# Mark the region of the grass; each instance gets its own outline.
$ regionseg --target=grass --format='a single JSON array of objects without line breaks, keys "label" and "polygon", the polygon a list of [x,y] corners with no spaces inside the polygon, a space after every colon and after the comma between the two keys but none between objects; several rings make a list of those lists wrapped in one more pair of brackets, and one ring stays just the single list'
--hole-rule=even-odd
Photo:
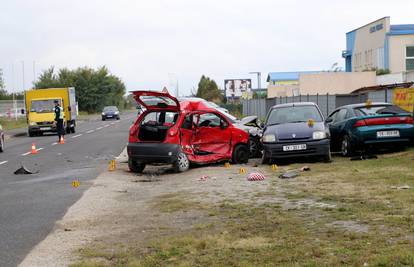
[{"label": "grass", "polygon": [[27,123],[26,118],[19,118],[16,120],[12,119],[14,120],[4,119],[0,118],[0,126],[1,124],[4,130],[8,130],[20,128],[23,128],[27,127]]},{"label": "grass", "polygon": [[[228,199],[218,203],[207,204],[200,202],[190,194],[169,194],[159,197],[153,204],[153,210],[170,216],[172,220],[182,217],[182,212],[201,211],[202,214],[189,230],[171,229],[168,234],[157,235],[143,247],[131,245],[121,249],[104,253],[107,248],[94,248],[80,254],[84,260],[75,266],[83,267],[90,266],[365,266],[414,266],[414,149],[409,151],[380,156],[377,160],[354,161],[344,158],[336,158],[332,164],[310,164],[311,170],[288,182],[272,182],[268,192],[254,195],[258,198],[262,197],[281,196],[273,187],[277,185],[286,189],[286,201],[310,200],[333,205],[328,208],[313,205],[292,209],[284,209],[279,205],[270,203],[258,204],[241,204]],[[411,189],[395,189],[402,185],[409,185]]]}]

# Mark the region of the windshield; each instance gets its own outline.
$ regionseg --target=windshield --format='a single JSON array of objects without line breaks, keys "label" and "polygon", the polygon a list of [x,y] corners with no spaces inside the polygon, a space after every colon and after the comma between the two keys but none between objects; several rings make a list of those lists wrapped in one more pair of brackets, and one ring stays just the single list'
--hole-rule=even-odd
[{"label": "windshield", "polygon": [[59,104],[61,104],[61,100],[55,99],[48,99],[46,100],[33,100],[31,101],[30,110],[32,112],[41,113],[45,113],[54,112],[55,105],[54,102],[56,100],[60,101],[59,102]]},{"label": "windshield", "polygon": [[365,116],[383,114],[391,114],[406,113],[408,112],[404,110],[397,106],[391,105],[381,105],[379,106],[365,107],[355,108],[355,112],[357,116]]},{"label": "windshield", "polygon": [[310,118],[316,122],[322,122],[323,120],[321,114],[315,106],[295,106],[293,107],[284,107],[272,109],[268,117],[267,122],[268,125],[275,124],[291,123],[300,122],[307,122]]},{"label": "windshield", "polygon": [[108,106],[110,107],[106,107],[102,110],[105,112],[110,111],[118,111],[117,107],[113,106]]}]

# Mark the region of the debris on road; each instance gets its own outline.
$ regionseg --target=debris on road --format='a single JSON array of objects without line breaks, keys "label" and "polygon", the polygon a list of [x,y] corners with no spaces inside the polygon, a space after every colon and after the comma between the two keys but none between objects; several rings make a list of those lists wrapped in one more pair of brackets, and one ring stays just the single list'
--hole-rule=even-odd
[{"label": "debris on road", "polygon": [[379,158],[375,155],[361,155],[359,156],[351,157],[350,159],[351,161],[362,160],[373,159],[377,159]]},{"label": "debris on road", "polygon": [[304,166],[300,169],[302,172],[306,171],[310,171],[311,170],[309,166]]},{"label": "debris on road", "polygon": [[247,177],[247,180],[250,181],[260,181],[265,179],[265,177],[262,173],[256,172],[252,172],[254,173],[250,173]]},{"label": "debris on road", "polygon": [[287,171],[279,176],[279,178],[284,179],[289,179],[297,177],[299,175],[299,171],[297,170],[289,170],[291,171]]},{"label": "debris on road", "polygon": [[16,175],[29,174],[35,174],[39,172],[37,171],[38,172],[33,172],[29,170],[23,165],[13,173]]},{"label": "debris on road", "polygon": [[204,175],[202,176],[197,180],[200,181],[206,181],[211,177]]},{"label": "debris on road", "polygon": [[410,189],[412,188],[408,185],[404,185],[402,186],[398,186],[400,187],[394,186],[390,187],[393,189],[400,189],[398,190],[403,189]]}]

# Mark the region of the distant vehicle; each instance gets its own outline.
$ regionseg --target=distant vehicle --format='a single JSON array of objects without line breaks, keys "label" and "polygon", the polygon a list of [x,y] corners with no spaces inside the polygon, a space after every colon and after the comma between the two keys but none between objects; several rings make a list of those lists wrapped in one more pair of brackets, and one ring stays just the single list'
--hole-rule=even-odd
[{"label": "distant vehicle", "polygon": [[379,148],[394,147],[398,145],[402,146],[408,144],[414,140],[414,134],[413,115],[397,106],[387,103],[373,103],[368,105],[365,103],[342,106],[338,108],[330,114],[326,121],[329,126],[331,134],[331,142],[332,150],[337,151],[341,151],[342,155],[346,156],[350,156],[358,152],[362,152],[371,148]]},{"label": "distant vehicle", "polygon": [[262,161],[264,164],[271,163],[271,161],[284,158],[301,157],[320,157],[327,162],[331,161],[329,128],[325,124],[323,116],[320,110],[316,104],[308,102],[294,103],[276,105],[271,108],[267,115],[263,131],[263,154]]},{"label": "distant vehicle", "polygon": [[[75,97],[75,88],[54,88],[52,89],[42,89],[30,90],[25,92],[25,104],[28,127],[28,135],[31,137],[36,135],[40,135],[46,132],[56,132],[56,125],[54,125],[55,114],[54,111],[55,106],[53,101],[57,100],[60,104],[64,111],[64,126],[66,130],[66,133],[75,133],[77,110],[77,105]],[[21,113],[25,113],[23,109]]]},{"label": "distant vehicle", "polygon": [[0,123],[0,152],[3,152],[5,147],[5,138],[2,126]]},{"label": "distant vehicle", "polygon": [[249,136],[247,132],[236,127],[220,112],[206,104],[205,101],[179,101],[174,97],[166,93],[150,91],[137,91],[133,93],[137,102],[146,109],[139,117],[130,130],[129,142],[127,147],[129,168],[134,172],[142,172],[147,164],[160,163],[173,164],[175,170],[180,172],[188,170],[190,163],[203,164],[224,161],[231,161],[235,163],[247,163],[249,156],[249,150],[248,146]]},{"label": "distant vehicle", "polygon": [[120,113],[117,107],[115,106],[107,106],[106,108],[105,106],[101,115],[102,117],[102,121],[105,121],[107,119],[114,119],[119,120],[120,118]]}]

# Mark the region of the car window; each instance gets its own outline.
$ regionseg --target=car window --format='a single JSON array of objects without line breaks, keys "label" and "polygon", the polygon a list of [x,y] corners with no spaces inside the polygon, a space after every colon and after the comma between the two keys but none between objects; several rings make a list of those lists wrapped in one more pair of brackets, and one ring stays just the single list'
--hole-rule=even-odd
[{"label": "car window", "polygon": [[147,124],[162,125],[167,124],[174,125],[177,121],[179,114],[176,112],[150,112],[145,116],[141,122],[141,124]]},{"label": "car window", "polygon": [[284,107],[276,108],[272,109],[267,119],[266,124],[270,125],[273,124],[278,124],[298,122],[307,122],[310,118],[316,122],[322,122],[323,120],[321,115],[318,109],[314,106],[300,106]]},{"label": "car window", "polygon": [[347,116],[348,111],[346,110],[348,109],[341,109],[338,113],[335,119],[335,122],[339,122],[345,120]]},{"label": "car window", "polygon": [[366,116],[382,114],[393,114],[404,113],[408,112],[404,110],[397,106],[393,105],[375,105],[377,106],[367,107],[365,107],[367,106],[355,108],[354,110],[357,116]]},{"label": "car window", "polygon": [[222,119],[217,115],[213,113],[205,113],[199,115],[198,127],[220,127],[220,122]]}]

